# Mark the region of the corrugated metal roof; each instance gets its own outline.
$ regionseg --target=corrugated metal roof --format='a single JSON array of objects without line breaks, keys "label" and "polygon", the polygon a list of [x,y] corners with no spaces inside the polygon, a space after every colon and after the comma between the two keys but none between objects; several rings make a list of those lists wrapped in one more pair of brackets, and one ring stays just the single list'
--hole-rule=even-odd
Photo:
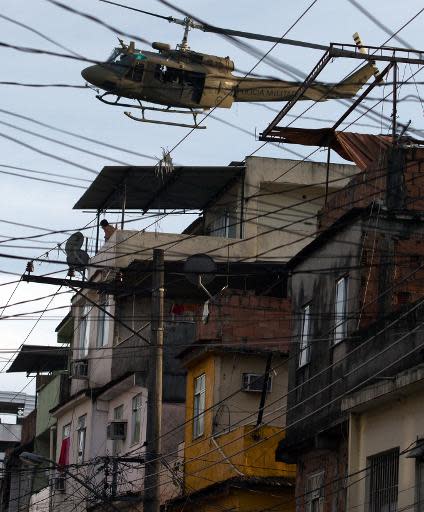
[{"label": "corrugated metal roof", "polygon": [[16,372],[39,373],[67,369],[68,348],[36,345],[24,345],[21,348],[7,372],[10,373]]},{"label": "corrugated metal roof", "polygon": [[238,166],[175,166],[173,171],[163,177],[157,171],[157,166],[135,166],[131,167],[113,166],[106,166],[102,170],[87,190],[75,205],[73,209],[121,209],[126,193],[125,208],[146,211],[150,209],[202,209],[222,191],[244,172],[244,167]]}]

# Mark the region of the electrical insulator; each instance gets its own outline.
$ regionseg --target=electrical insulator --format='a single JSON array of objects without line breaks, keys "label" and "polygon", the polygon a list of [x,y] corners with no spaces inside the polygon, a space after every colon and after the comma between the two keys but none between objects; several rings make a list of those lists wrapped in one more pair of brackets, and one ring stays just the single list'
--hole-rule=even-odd
[{"label": "electrical insulator", "polygon": [[67,277],[72,278],[76,277],[75,276],[75,272],[73,268],[69,268],[67,275]]},{"label": "electrical insulator", "polygon": [[29,274],[33,272],[34,272],[34,266],[32,261],[29,261],[26,266],[26,272]]},{"label": "electrical insulator", "polygon": [[116,282],[122,283],[123,279],[123,273],[120,271],[119,270],[116,274],[115,279]]}]

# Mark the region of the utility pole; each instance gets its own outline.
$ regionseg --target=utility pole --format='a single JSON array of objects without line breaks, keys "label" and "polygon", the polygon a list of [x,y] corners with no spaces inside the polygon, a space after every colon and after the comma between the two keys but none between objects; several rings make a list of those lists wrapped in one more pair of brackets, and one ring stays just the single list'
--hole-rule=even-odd
[{"label": "utility pole", "polygon": [[392,124],[392,139],[393,145],[395,145],[397,140],[397,84],[397,64],[395,61],[393,69],[393,101]]},{"label": "utility pole", "polygon": [[164,251],[160,249],[154,249],[153,254],[152,297],[151,314],[151,339],[148,378],[147,425],[144,488],[144,512],[160,512],[160,491],[159,487],[160,481],[161,432],[163,356],[164,316]]}]

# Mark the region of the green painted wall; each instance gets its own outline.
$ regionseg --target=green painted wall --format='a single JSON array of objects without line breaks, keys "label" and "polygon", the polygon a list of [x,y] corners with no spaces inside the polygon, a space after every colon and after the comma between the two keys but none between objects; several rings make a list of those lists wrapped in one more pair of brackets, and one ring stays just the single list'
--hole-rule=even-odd
[{"label": "green painted wall", "polygon": [[49,411],[58,404],[60,399],[61,379],[65,375],[62,373],[58,373],[50,382],[40,389],[38,393],[37,402],[36,437],[40,436],[47,430],[56,423],[56,419],[50,415]]}]

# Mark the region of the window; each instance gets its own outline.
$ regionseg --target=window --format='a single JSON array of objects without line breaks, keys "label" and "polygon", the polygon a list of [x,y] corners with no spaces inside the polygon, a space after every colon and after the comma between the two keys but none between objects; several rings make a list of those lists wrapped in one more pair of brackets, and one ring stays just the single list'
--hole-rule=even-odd
[{"label": "window", "polygon": [[141,428],[142,403],[142,395],[141,393],[132,398],[132,409],[131,432],[131,444],[134,444],[140,442]]},{"label": "window", "polygon": [[[107,345],[109,337],[109,326],[111,322],[111,317],[108,316],[104,310],[98,309],[97,335],[96,340],[96,347],[100,348]],[[109,312],[110,308],[110,297],[106,294],[100,294],[99,306],[108,312]]]},{"label": "window", "polygon": [[92,308],[90,305],[86,304],[81,308],[81,312],[79,328],[79,353],[80,357],[86,357],[88,354],[89,343],[90,329],[90,325],[89,314]]},{"label": "window", "polygon": [[[123,404],[120,405],[114,408],[113,413],[113,419],[117,421],[122,420],[123,420],[124,407]],[[112,443],[112,449],[113,455],[118,455],[122,450],[122,445],[123,441],[121,440],[113,440]]]},{"label": "window", "polygon": [[230,238],[237,238],[237,231],[239,224],[237,220],[236,214],[234,210],[224,210],[226,211],[216,212],[216,217],[212,223],[211,223],[209,231],[211,236],[223,237]]},{"label": "window", "polygon": [[309,304],[302,307],[301,318],[301,331],[300,340],[299,363],[299,368],[309,363],[310,359],[310,304]]},{"label": "window", "polygon": [[107,62],[111,62],[112,63],[118,61],[119,61],[119,57],[122,56],[122,49],[120,48],[115,48],[110,56],[107,60]]},{"label": "window", "polygon": [[368,458],[367,468],[368,466],[367,484],[368,492],[369,512],[393,512],[397,509],[398,491],[399,457],[399,447],[392,450],[378,454]]},{"label": "window", "polygon": [[85,453],[86,435],[86,424],[87,416],[86,414],[78,418],[77,439],[78,454],[77,455],[77,463],[81,464],[84,460]]},{"label": "window", "polygon": [[205,400],[205,374],[202,374],[194,380],[194,406],[193,411],[194,415],[193,424],[193,438],[200,437],[204,432],[204,422]]},{"label": "window", "polygon": [[336,344],[343,340],[346,336],[347,318],[347,295],[348,277],[346,276],[341,278],[336,281],[335,300],[335,316],[334,339],[334,343]]},{"label": "window", "polygon": [[127,73],[126,78],[133,80],[137,82],[141,82],[143,77],[144,69],[144,65],[139,63],[135,63],[130,69]]},{"label": "window", "polygon": [[424,458],[422,456],[416,459],[416,512],[424,512]]},{"label": "window", "polygon": [[59,466],[67,466],[69,463],[70,440],[71,424],[70,423],[63,426],[62,431],[62,440],[58,463]]},{"label": "window", "polygon": [[64,425],[62,431],[62,439],[65,439],[70,437],[71,427],[71,423]]},{"label": "window", "polygon": [[306,481],[305,508],[305,512],[322,512],[324,505],[324,472],[320,472],[309,476]]}]

